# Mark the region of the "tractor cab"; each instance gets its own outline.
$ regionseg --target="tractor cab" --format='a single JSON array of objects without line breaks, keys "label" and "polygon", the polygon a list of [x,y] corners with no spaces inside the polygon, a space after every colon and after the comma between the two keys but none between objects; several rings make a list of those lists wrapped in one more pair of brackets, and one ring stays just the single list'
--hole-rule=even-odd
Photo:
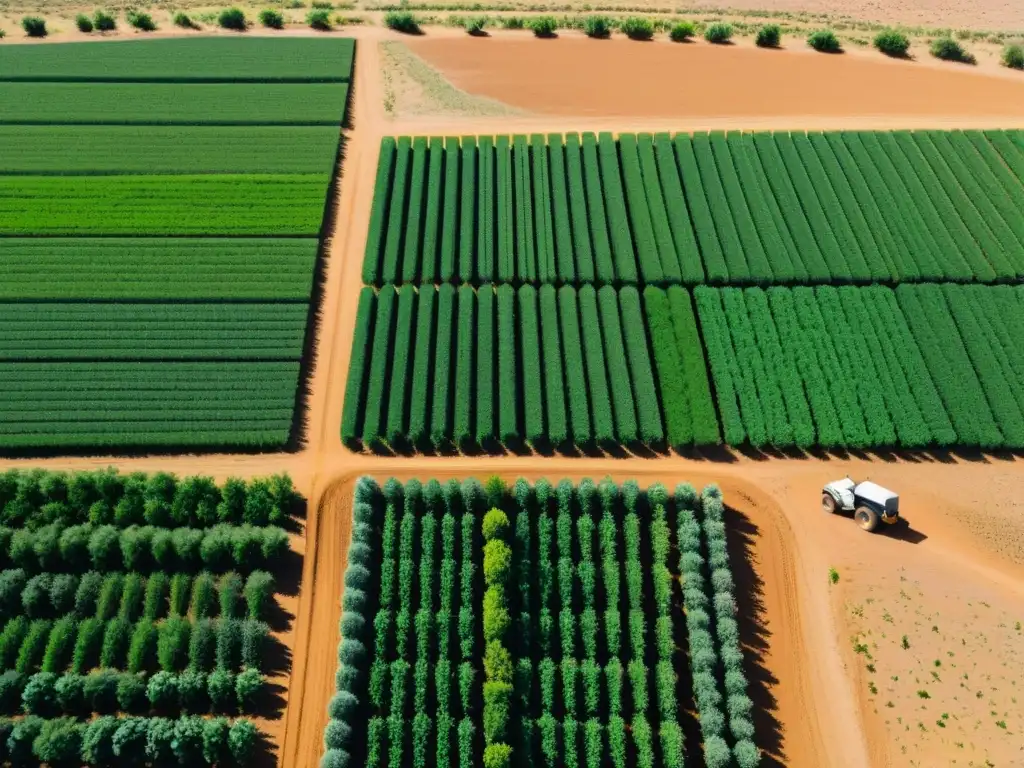
[{"label": "tractor cab", "polygon": [[873,531],[877,528],[879,521],[889,524],[895,524],[899,518],[899,499],[898,494],[870,481],[857,483],[848,477],[825,485],[822,492],[822,508],[827,513],[832,514],[839,510],[854,512],[854,518],[863,530]]}]

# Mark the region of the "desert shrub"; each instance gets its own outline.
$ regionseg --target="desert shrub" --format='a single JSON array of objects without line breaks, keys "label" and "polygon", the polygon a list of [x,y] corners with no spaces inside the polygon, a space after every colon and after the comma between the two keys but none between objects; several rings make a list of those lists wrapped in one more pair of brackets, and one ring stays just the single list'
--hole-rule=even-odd
[{"label": "desert shrub", "polygon": [[147,697],[150,703],[156,711],[167,712],[178,709],[178,681],[175,675],[166,671],[161,671],[154,674],[149,680],[147,686]]},{"label": "desert shrub", "polygon": [[705,31],[704,36],[707,41],[711,43],[720,44],[728,43],[731,39],[733,35],[733,28],[730,24],[724,23],[713,23],[708,26]]},{"label": "desert shrub", "polygon": [[599,39],[606,39],[611,35],[612,27],[612,21],[609,17],[598,15],[592,15],[584,18],[583,23],[583,30],[588,37]]},{"label": "desert shrub", "polygon": [[189,648],[189,662],[192,669],[203,671],[209,671],[214,668],[216,661],[217,635],[216,625],[214,621],[209,619],[204,619],[196,623],[192,629]]},{"label": "desert shrub", "polygon": [[119,696],[119,688],[122,678],[134,676],[121,674],[111,670],[104,669],[95,671],[85,676],[83,680],[83,695],[91,711],[103,714],[116,712],[122,703]]},{"label": "desert shrub", "polygon": [[418,21],[414,15],[406,11],[392,11],[385,14],[384,21],[385,25],[389,28],[396,31],[408,34],[420,34],[421,32]]},{"label": "desert shrub", "polygon": [[694,37],[696,33],[696,26],[691,22],[683,21],[673,24],[669,31],[670,40],[674,42],[684,42]]},{"label": "desert shrub", "polygon": [[942,60],[970,64],[975,64],[976,60],[974,56],[968,52],[961,44],[952,38],[948,37],[933,40],[930,46],[930,51],[931,55]]},{"label": "desert shrub", "polygon": [[330,13],[326,10],[311,10],[307,15],[306,19],[307,23],[312,29],[322,31],[330,31],[332,27],[330,19]]},{"label": "desert shrub", "polygon": [[[263,571],[253,571],[247,579],[245,587],[245,597],[248,609],[248,615],[250,619],[260,619],[265,618],[273,604],[276,586],[274,578],[270,573]],[[346,572],[346,583],[349,576]],[[352,566],[347,571],[352,572]]]},{"label": "desert shrub", "polygon": [[48,672],[40,672],[30,676],[22,693],[22,702],[25,713],[46,716],[53,714],[57,707],[57,702],[55,686],[57,678],[56,674]]},{"label": "desert shrub", "polygon": [[762,26],[758,31],[755,40],[757,46],[765,48],[775,48],[779,47],[781,40],[781,27],[775,23]]},{"label": "desert shrub", "polygon": [[176,26],[185,29],[198,29],[199,25],[184,12],[177,12],[173,15],[172,22]]},{"label": "desert shrub", "polygon": [[90,33],[94,30],[93,24],[89,17],[83,14],[78,14],[75,20],[77,29],[81,32],[86,33]]},{"label": "desert shrub", "polygon": [[842,47],[838,38],[832,30],[826,29],[813,31],[807,38],[807,42],[810,47],[817,51],[827,53],[842,53]]},{"label": "desert shrub", "polygon": [[259,692],[263,684],[263,676],[256,669],[247,669],[236,675],[235,687],[238,705],[241,711],[250,713],[254,709]]},{"label": "desert shrub", "polygon": [[900,58],[906,57],[908,53],[910,45],[910,41],[907,35],[895,29],[888,28],[882,30],[877,33],[873,40],[874,47],[881,52],[889,56]]},{"label": "desert shrub", "polygon": [[234,672],[240,666],[241,638],[241,622],[233,619],[222,619],[218,624],[217,633],[216,656],[218,669]]},{"label": "desert shrub", "polygon": [[31,619],[45,617],[52,614],[49,594],[52,578],[51,574],[43,573],[28,579],[21,594],[21,601],[24,614]]},{"label": "desert shrub", "polygon": [[126,19],[133,28],[146,32],[155,31],[157,27],[151,16],[147,13],[133,10],[126,11]]},{"label": "desert shrub", "polygon": [[113,747],[113,738],[120,724],[117,718],[110,716],[102,716],[85,725],[82,743],[81,758],[87,764],[93,766],[101,766],[114,765],[116,758]]},{"label": "desert shrub", "polygon": [[237,8],[230,8],[221,11],[218,17],[218,25],[223,28],[239,31],[244,31],[247,27],[247,21],[243,11]]},{"label": "desert shrub", "polygon": [[136,673],[153,670],[156,666],[156,656],[158,636],[158,630],[151,621],[141,620],[136,625],[132,634],[128,652],[127,667],[128,672]]},{"label": "desert shrub", "polygon": [[97,602],[96,617],[105,620],[109,620],[117,616],[123,591],[124,579],[122,575],[117,573],[107,574],[104,579]]},{"label": "desert shrub", "polygon": [[100,654],[100,665],[104,667],[119,668],[124,665],[132,634],[131,626],[125,619],[115,619],[105,624],[104,636]]},{"label": "desert shrub", "polygon": [[51,628],[51,623],[44,619],[36,619],[29,624],[28,630],[19,648],[15,668],[18,672],[29,673],[37,669],[43,657]]},{"label": "desert shrub", "polygon": [[73,617],[67,616],[56,621],[50,633],[44,654],[41,669],[45,672],[60,673],[68,666],[77,634],[77,627]]},{"label": "desert shrub", "polygon": [[114,16],[102,10],[98,10],[94,13],[93,22],[96,30],[103,32],[108,31],[112,31],[116,29],[116,20]]},{"label": "desert shrub", "polygon": [[187,614],[191,595],[192,578],[187,574],[179,573],[173,575],[171,579],[170,588],[169,616],[183,616]]},{"label": "desert shrub", "polygon": [[[233,496],[230,504],[226,504],[226,497],[218,507],[218,517],[223,522],[240,522],[244,508],[244,497],[245,485],[243,481],[232,479],[241,485],[241,504],[237,505],[237,496]],[[283,14],[277,10],[266,9],[259,12],[258,19],[262,26],[273,29],[283,29],[285,22]],[[236,490],[232,487],[232,493],[237,494]]]},{"label": "desert shrub", "polygon": [[538,16],[529,21],[529,27],[537,38],[552,38],[557,35],[558,25],[557,19],[552,16]]},{"label": "desert shrub", "polygon": [[620,29],[628,38],[636,40],[649,40],[653,38],[655,29],[653,24],[649,18],[635,17],[628,17],[620,22]]},{"label": "desert shrub", "polygon": [[31,16],[27,16],[22,18],[21,24],[26,34],[30,37],[34,37],[39,38],[46,37],[47,33],[46,23],[42,18]]},{"label": "desert shrub", "polygon": [[1024,46],[1017,44],[1011,44],[1004,47],[1001,56],[1002,65],[1012,69],[1024,70]]},{"label": "desert shrub", "polygon": [[177,680],[179,705],[188,713],[203,713],[209,709],[209,697],[207,687],[207,677],[204,673],[192,670],[187,670],[178,676]]},{"label": "desert shrub", "polygon": [[[242,623],[241,660],[243,665],[257,669],[261,667],[264,649],[269,632],[269,626],[261,621],[250,620]],[[353,638],[345,638],[339,646],[339,655],[346,654],[345,659],[340,659],[351,666],[361,665],[363,658],[366,654],[364,646]],[[351,658],[361,651],[359,659]]]}]

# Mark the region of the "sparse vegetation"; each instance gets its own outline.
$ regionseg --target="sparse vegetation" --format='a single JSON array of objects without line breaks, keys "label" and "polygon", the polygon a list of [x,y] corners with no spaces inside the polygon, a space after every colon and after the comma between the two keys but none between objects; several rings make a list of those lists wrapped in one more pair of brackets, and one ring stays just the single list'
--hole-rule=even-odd
[{"label": "sparse vegetation", "polygon": [[906,34],[896,29],[886,29],[881,31],[874,37],[873,44],[876,49],[889,56],[897,58],[903,58],[907,56],[910,45],[910,41]]},{"label": "sparse vegetation", "polygon": [[26,34],[30,37],[42,38],[47,36],[47,27],[43,18],[31,16],[27,16],[22,19],[22,27]]},{"label": "sparse vegetation", "polygon": [[842,47],[838,38],[832,30],[827,29],[813,31],[807,38],[807,42],[810,47],[817,51],[825,53],[842,53]]},{"label": "sparse vegetation", "polygon": [[151,16],[147,13],[132,10],[126,11],[126,19],[130,26],[141,31],[155,31],[157,26]]},{"label": "sparse vegetation", "polygon": [[634,17],[628,17],[621,22],[620,29],[628,38],[635,40],[651,40],[654,35],[654,24],[648,18],[632,16]]},{"label": "sparse vegetation", "polygon": [[529,27],[537,38],[551,38],[557,36],[558,22],[556,18],[552,16],[540,16],[533,19],[529,22]]},{"label": "sparse vegetation", "polygon": [[930,51],[931,55],[942,60],[967,64],[975,64],[977,59],[970,53],[957,41],[948,37],[935,39],[930,46]]},{"label": "sparse vegetation", "polygon": [[781,27],[776,24],[770,24],[761,27],[758,31],[755,40],[757,46],[764,48],[775,48],[779,47],[781,40]]},{"label": "sparse vegetation", "polygon": [[244,13],[240,8],[230,8],[221,11],[218,17],[218,25],[223,28],[238,31],[243,31],[247,29],[248,23]]},{"label": "sparse vegetation", "polygon": [[173,16],[172,22],[175,26],[186,29],[198,29],[199,25],[187,14],[183,12],[176,12]]},{"label": "sparse vegetation", "polygon": [[329,11],[321,9],[314,9],[309,12],[306,17],[307,23],[311,28],[320,31],[329,31],[332,27]]},{"label": "sparse vegetation", "polygon": [[264,9],[258,15],[259,23],[264,27],[275,29],[282,29],[286,23],[282,13],[273,9]]},{"label": "sparse vegetation", "polygon": [[83,14],[78,14],[75,20],[76,26],[79,31],[85,33],[91,33],[94,28],[92,21],[89,17]]},{"label": "sparse vegetation", "polygon": [[588,37],[599,39],[605,39],[610,36],[612,28],[612,21],[606,16],[595,15],[585,17],[583,24],[583,30]]},{"label": "sparse vegetation", "polygon": [[101,32],[114,31],[117,26],[116,18],[111,14],[102,10],[98,10],[94,12],[93,23],[96,30]]},{"label": "sparse vegetation", "polygon": [[[1002,52],[1001,59],[1003,65],[1011,69],[1024,70],[1024,45],[1016,44],[1012,44],[1005,46]],[[1017,622],[1018,632],[1020,627],[1020,622]]]},{"label": "sparse vegetation", "polygon": [[696,34],[696,27],[692,22],[684,21],[673,25],[669,31],[669,37],[674,42],[684,42],[693,38]]},{"label": "sparse vegetation", "polygon": [[420,34],[421,30],[417,18],[411,13],[407,11],[394,11],[386,13],[383,21],[387,27],[393,30],[406,34]]},{"label": "sparse vegetation", "polygon": [[836,568],[830,566],[828,574],[828,577],[830,584],[836,584],[839,582],[840,578],[839,574]]},{"label": "sparse vegetation", "polygon": [[705,39],[710,43],[723,44],[730,42],[733,35],[733,29],[732,25],[725,23],[715,23],[708,26],[704,34]]},{"label": "sparse vegetation", "polygon": [[468,17],[463,21],[463,26],[467,33],[472,36],[482,36],[486,35],[486,27],[489,21],[486,16],[476,16]]}]

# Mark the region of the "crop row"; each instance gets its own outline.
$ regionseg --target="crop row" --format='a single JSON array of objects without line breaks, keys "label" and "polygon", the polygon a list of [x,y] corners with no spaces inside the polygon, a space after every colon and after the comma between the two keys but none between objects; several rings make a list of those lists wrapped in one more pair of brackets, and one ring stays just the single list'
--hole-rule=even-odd
[{"label": "crop row", "polygon": [[696,288],[695,295],[726,441],[731,444],[839,447],[957,445],[1018,448],[1024,445],[1024,411],[1019,393],[1024,387],[1024,360],[1014,340],[1021,331],[1024,296],[1018,287],[961,285],[901,285],[894,291],[885,287],[749,288]]},{"label": "crop row", "polygon": [[298,360],[302,352],[308,310],[304,304],[83,304],[31,303],[0,303],[0,328],[4,330],[0,346],[0,361],[187,359],[192,360]]},{"label": "crop row", "polygon": [[[183,446],[283,446],[290,437],[299,370],[298,362],[225,363],[221,362],[192,363],[140,362],[98,363],[0,363],[0,407],[6,416],[0,423],[0,449],[111,447],[150,445]],[[19,413],[20,421],[11,420],[11,413]]]},{"label": "crop row", "polygon": [[[482,285],[479,290],[445,284],[440,287],[384,286],[378,296],[368,287],[361,294],[341,432],[346,444],[375,448],[385,443],[393,447],[497,446],[529,445],[663,443],[667,439],[671,445],[718,443],[718,431],[689,297],[683,290],[667,294],[650,287],[643,302],[636,288],[555,288],[548,283],[540,288]],[[649,355],[648,317],[655,328],[655,345],[670,347]],[[663,422],[661,404],[665,390],[672,393]]]},{"label": "crop row", "polygon": [[188,300],[309,301],[318,241],[299,238],[218,239],[200,238],[35,238],[6,238],[3,243],[4,258],[0,264],[0,300]]},{"label": "crop row", "polygon": [[[69,175],[247,173],[332,174],[339,141],[338,126],[260,126],[238,127],[204,126],[175,127],[169,126],[123,126],[9,125],[0,127],[0,145],[6,148],[0,159],[0,174]],[[288,152],[279,151],[283,145],[288,145]]]},{"label": "crop row", "polygon": [[348,84],[264,84],[60,83],[0,82],[0,125],[27,125],[194,126],[209,125],[232,126],[277,125],[284,126],[338,126],[342,122],[348,98]]},{"label": "crop row", "polygon": [[352,39],[201,37],[152,40],[134,40],[124,47],[122,41],[93,43],[88,46],[68,45],[51,45],[44,48],[0,49],[0,80],[47,82],[72,81],[98,82],[320,82],[348,80],[351,74],[356,42]]},{"label": "crop row", "polygon": [[[355,492],[355,526],[346,576],[336,695],[331,703],[322,768],[398,765],[474,766],[682,765],[687,751],[699,756],[700,746],[684,747],[680,717],[690,703],[678,701],[679,679],[691,664],[703,677],[701,720],[708,723],[703,756],[715,768],[734,762],[743,768],[758,764],[738,638],[734,637],[732,582],[719,508],[705,515],[704,531],[686,526],[703,504],[690,485],[681,485],[672,499],[660,484],[642,492],[632,480],[620,487],[607,480],[598,485],[586,479],[579,484],[518,481],[511,489],[496,477],[483,486],[474,480],[378,485],[362,477]],[[713,601],[719,619],[702,646],[689,645],[682,626],[683,608],[674,590],[672,521],[679,515],[681,544],[707,549],[713,561]],[[686,606],[687,619],[711,630],[709,609]],[[409,577],[395,580],[385,567],[394,560]],[[720,683],[714,661],[721,651],[727,677]],[[684,588],[703,597],[707,588],[696,579]],[[723,701],[731,714],[727,730],[722,712]],[[721,497],[706,489],[704,499]]]},{"label": "crop row", "polygon": [[899,132],[656,134],[585,134],[447,138],[385,138],[382,142],[363,273],[365,284],[460,282],[719,284],[868,283],[946,280],[961,282],[1003,282],[1024,276],[1024,214],[1011,202],[1024,192],[1024,136],[1019,132]]},{"label": "crop row", "polygon": [[311,174],[219,175],[64,177],[0,176],[0,236],[21,235],[235,235],[314,236],[319,233],[328,181],[327,175]]}]

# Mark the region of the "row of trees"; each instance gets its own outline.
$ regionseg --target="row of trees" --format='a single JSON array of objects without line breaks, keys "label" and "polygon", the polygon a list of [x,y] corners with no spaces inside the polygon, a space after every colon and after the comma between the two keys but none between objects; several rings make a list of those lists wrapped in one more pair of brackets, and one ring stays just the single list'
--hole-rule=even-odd
[{"label": "row of trees", "polygon": [[181,617],[173,617],[157,622],[143,618],[133,624],[125,618],[76,620],[72,615],[53,621],[19,616],[8,621],[0,635],[0,668],[26,674],[37,671],[60,673],[66,670],[80,674],[97,667],[127,670],[132,673],[157,671],[178,672],[187,668],[205,672],[217,669],[234,672],[242,666],[260,669],[270,628],[262,621],[230,619],[204,619],[193,622]]},{"label": "row of trees", "polygon": [[188,715],[179,719],[106,716],[84,723],[72,718],[45,719],[32,715],[16,720],[0,719],[0,760],[15,765],[30,765],[39,761],[51,765],[80,765],[97,768],[114,764],[137,765],[186,765],[247,766],[255,754],[260,736],[258,729],[248,720],[207,719]]},{"label": "row of trees", "polygon": [[124,574],[89,571],[82,575],[45,572],[29,577],[22,568],[0,571],[0,620],[22,615],[30,619],[61,617],[69,613],[81,621],[93,617],[103,621],[118,617],[134,622],[140,618],[156,620],[169,616],[189,616],[196,620],[210,617],[265,619],[274,600],[275,578],[266,571],[252,571],[244,581],[238,573],[232,571],[217,577],[205,570],[194,576],[187,573],[167,574],[160,570],[147,576],[134,572]]},{"label": "row of trees", "polygon": [[256,525],[281,524],[295,512],[301,498],[294,490],[290,477],[285,474],[249,480],[230,478],[219,487],[212,478],[199,476],[180,478],[166,472],[119,474],[113,467],[102,470],[71,472],[13,469],[0,474],[0,525],[33,528],[59,522],[66,526],[85,523],[123,527],[142,525],[161,527],[209,527],[219,523]]},{"label": "row of trees", "polygon": [[170,529],[148,526],[133,526],[122,529],[112,525],[75,524],[68,526],[56,521],[32,530],[0,528],[0,562],[6,567],[19,568],[29,573],[47,572],[82,573],[91,570],[105,572],[112,571],[165,572],[206,570],[221,573],[236,569],[245,574],[260,567],[276,569],[290,546],[287,532],[275,526],[262,527],[219,524],[207,529],[183,528]]}]

